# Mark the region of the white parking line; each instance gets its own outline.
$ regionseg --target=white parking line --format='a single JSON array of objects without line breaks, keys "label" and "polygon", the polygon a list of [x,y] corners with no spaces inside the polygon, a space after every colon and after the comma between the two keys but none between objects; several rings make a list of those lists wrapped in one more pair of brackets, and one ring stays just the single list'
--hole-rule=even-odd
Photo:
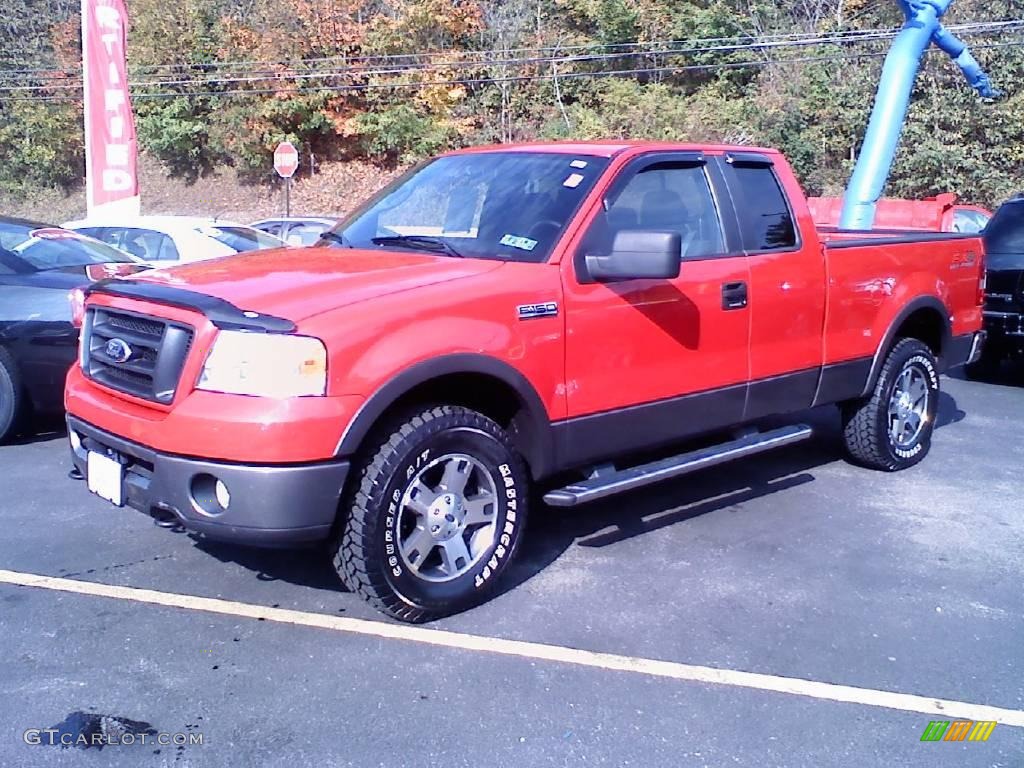
[{"label": "white parking line", "polygon": [[628,672],[677,680],[743,688],[940,716],[945,719],[992,720],[1008,726],[1024,727],[1024,711],[894,692],[848,686],[803,679],[692,665],[675,662],[596,652],[540,643],[466,634],[415,626],[343,617],[256,605],[225,600],[60,578],[0,569],[0,583],[159,605],[331,630],[353,634],[414,642],[429,645],[616,671]]}]

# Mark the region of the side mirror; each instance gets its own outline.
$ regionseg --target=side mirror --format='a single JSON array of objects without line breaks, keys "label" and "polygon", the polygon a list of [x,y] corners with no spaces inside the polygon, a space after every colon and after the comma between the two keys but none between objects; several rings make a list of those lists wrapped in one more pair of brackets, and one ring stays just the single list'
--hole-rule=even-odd
[{"label": "side mirror", "polygon": [[623,230],[615,233],[610,252],[605,255],[586,254],[585,261],[589,276],[596,281],[612,281],[634,279],[671,279],[679,276],[682,238],[680,233],[642,230]]}]

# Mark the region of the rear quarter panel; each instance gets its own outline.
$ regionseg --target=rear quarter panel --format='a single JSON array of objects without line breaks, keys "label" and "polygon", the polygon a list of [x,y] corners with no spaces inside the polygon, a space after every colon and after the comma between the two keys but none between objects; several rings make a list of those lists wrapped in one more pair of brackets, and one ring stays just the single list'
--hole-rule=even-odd
[{"label": "rear quarter panel", "polygon": [[978,284],[983,268],[983,243],[977,236],[927,241],[895,243],[883,242],[841,246],[835,242],[825,245],[829,292],[825,329],[825,364],[873,356],[904,307],[918,297],[931,297],[940,301],[947,310],[952,336],[980,330],[982,322],[981,307],[978,303]]}]

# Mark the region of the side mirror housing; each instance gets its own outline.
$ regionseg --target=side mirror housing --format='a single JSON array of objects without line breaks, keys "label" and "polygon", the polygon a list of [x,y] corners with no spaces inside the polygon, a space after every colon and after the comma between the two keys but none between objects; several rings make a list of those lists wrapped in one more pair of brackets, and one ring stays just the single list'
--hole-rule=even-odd
[{"label": "side mirror housing", "polygon": [[615,233],[610,251],[603,255],[588,254],[585,258],[586,269],[591,279],[601,282],[635,279],[670,279],[680,276],[681,233],[643,230],[622,230]]}]

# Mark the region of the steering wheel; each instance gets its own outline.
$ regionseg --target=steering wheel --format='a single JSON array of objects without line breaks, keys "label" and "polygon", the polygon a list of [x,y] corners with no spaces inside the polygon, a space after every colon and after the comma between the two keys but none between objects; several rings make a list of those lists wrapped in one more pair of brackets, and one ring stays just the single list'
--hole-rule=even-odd
[{"label": "steering wheel", "polygon": [[538,230],[542,230],[543,227],[550,227],[552,231],[551,234],[554,235],[563,227],[562,223],[552,219],[541,219],[533,224],[530,228],[529,232],[531,239],[541,240]]}]

